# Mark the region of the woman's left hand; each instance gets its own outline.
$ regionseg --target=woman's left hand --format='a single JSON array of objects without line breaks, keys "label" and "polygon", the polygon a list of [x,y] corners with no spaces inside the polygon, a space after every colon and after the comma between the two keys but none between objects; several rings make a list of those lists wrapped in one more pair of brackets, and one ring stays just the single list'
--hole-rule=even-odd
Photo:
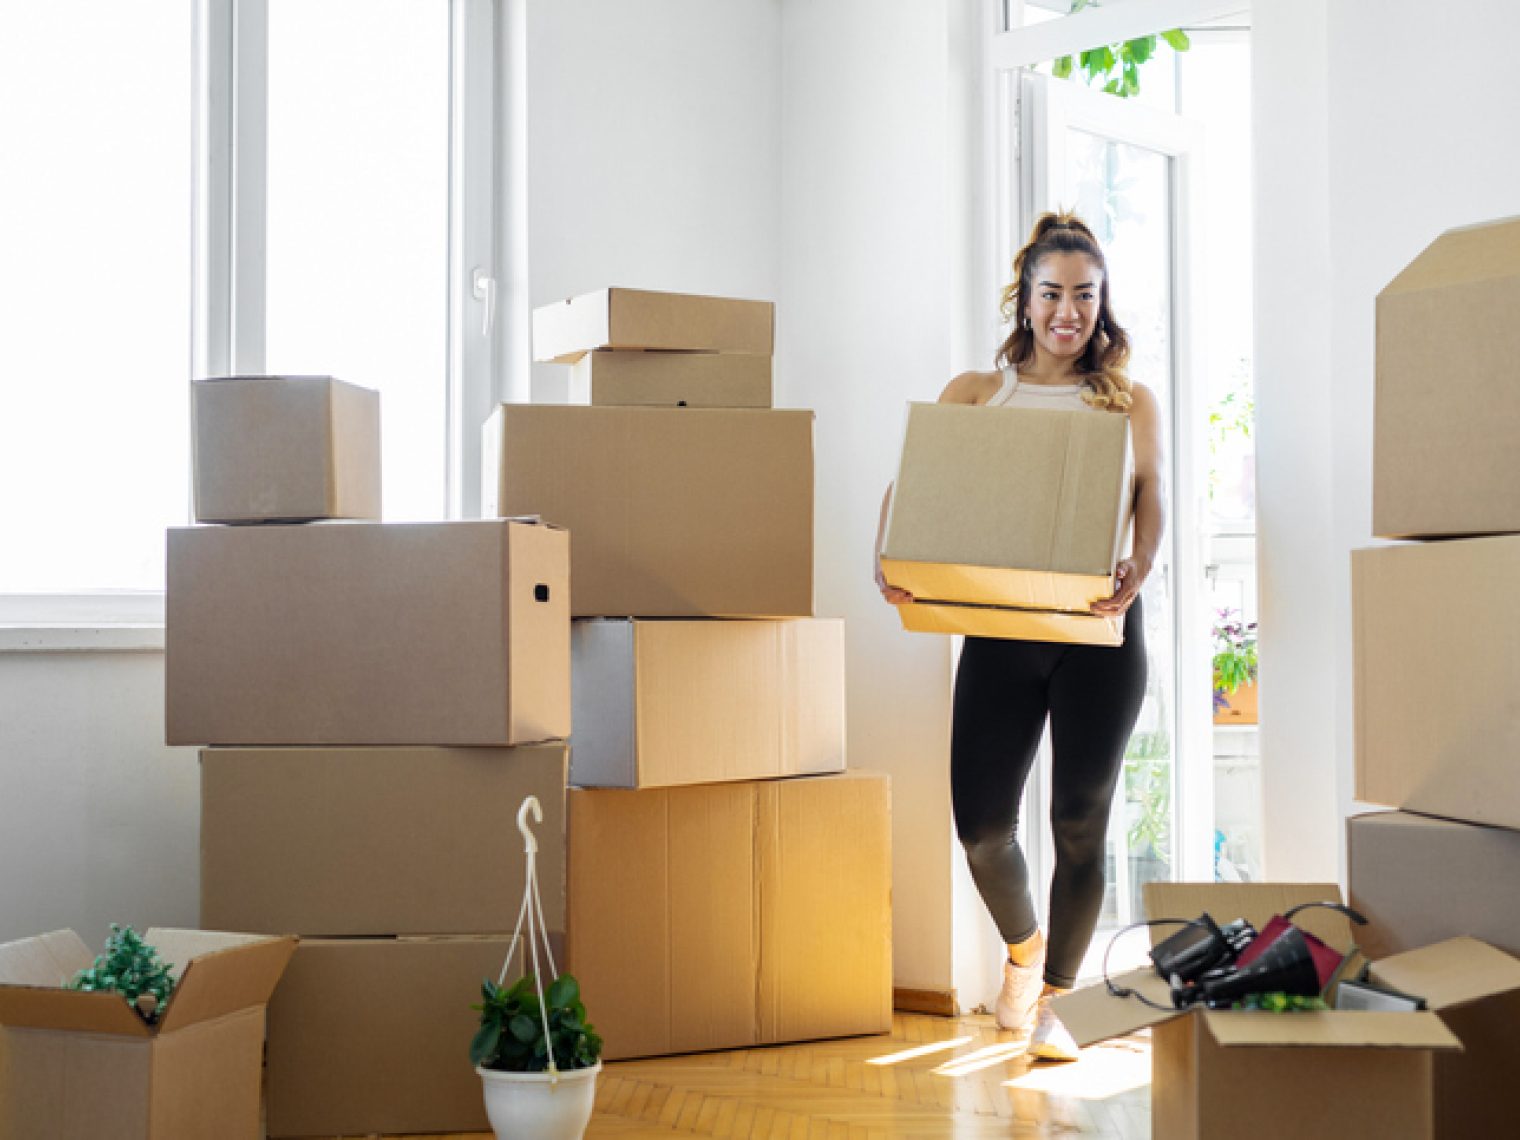
[{"label": "woman's left hand", "polygon": [[1115,617],[1124,615],[1137,596],[1149,572],[1150,567],[1133,558],[1125,558],[1118,563],[1115,572],[1116,583],[1114,593],[1108,598],[1094,602],[1091,608],[1094,613],[1103,616]]}]

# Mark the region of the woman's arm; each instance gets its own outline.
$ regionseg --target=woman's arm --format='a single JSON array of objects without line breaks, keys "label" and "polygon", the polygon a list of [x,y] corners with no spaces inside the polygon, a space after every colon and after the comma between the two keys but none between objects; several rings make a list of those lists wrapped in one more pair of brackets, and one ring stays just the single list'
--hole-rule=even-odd
[{"label": "woman's arm", "polygon": [[1132,391],[1133,403],[1130,411],[1131,435],[1135,462],[1133,512],[1134,530],[1132,554],[1117,565],[1115,590],[1112,597],[1093,603],[1094,613],[1110,616],[1122,615],[1133,602],[1153,566],[1165,527],[1164,465],[1159,405],[1154,395],[1145,385],[1135,384]]}]

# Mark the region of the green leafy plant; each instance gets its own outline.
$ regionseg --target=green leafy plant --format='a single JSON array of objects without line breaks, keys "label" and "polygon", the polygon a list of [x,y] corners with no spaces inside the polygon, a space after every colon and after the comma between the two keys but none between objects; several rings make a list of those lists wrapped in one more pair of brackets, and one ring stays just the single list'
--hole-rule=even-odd
[{"label": "green leafy plant", "polygon": [[1235,610],[1226,608],[1216,611],[1216,618],[1212,628],[1213,648],[1213,680],[1214,702],[1216,710],[1224,705],[1227,697],[1233,694],[1243,685],[1254,683],[1258,678],[1257,623],[1244,624]]},{"label": "green leafy plant", "polygon": [[1128,829],[1127,838],[1131,852],[1143,851],[1148,847],[1160,861],[1170,864],[1171,798],[1171,747],[1168,732],[1159,730],[1135,733],[1131,738],[1125,753],[1124,768],[1126,798],[1139,805],[1139,813]]},{"label": "green leafy plant", "polygon": [[[1082,51],[1077,57],[1064,56],[1054,60],[1051,73],[1058,78],[1069,78],[1079,66],[1089,86],[1098,86],[1107,93],[1124,98],[1137,96],[1140,90],[1139,73],[1140,67],[1153,58],[1161,41],[1177,52],[1188,51],[1191,45],[1189,38],[1180,28]],[[1099,6],[1098,0],[1073,0],[1070,13],[1075,14],[1086,8]]]},{"label": "green leafy plant", "polygon": [[168,965],[159,959],[157,950],[149,944],[130,926],[112,925],[102,955],[97,956],[92,966],[82,970],[65,985],[67,989],[90,992],[118,992],[148,1023],[152,1024],[166,1004],[175,984]]},{"label": "green leafy plant", "polygon": [[[541,1004],[531,974],[526,974],[509,987],[501,987],[488,979],[482,984],[483,1003],[471,1007],[481,1013],[480,1028],[470,1046],[471,1063],[484,1068],[512,1072],[538,1072],[547,1069],[551,1054],[558,1069],[591,1068],[599,1059],[603,1042],[588,1022],[576,978],[563,973],[550,984]],[[548,1037],[543,1031],[547,1011]]]},{"label": "green leafy plant", "polygon": [[1290,995],[1282,992],[1269,992],[1248,995],[1233,1004],[1232,1009],[1283,1013],[1292,1012],[1325,1010],[1330,1008],[1324,1000],[1317,996]]}]

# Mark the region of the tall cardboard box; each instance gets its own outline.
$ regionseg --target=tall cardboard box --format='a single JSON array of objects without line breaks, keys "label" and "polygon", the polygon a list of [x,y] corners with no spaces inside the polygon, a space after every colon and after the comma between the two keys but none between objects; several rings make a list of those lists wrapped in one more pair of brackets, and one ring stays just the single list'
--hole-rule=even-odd
[{"label": "tall cardboard box", "polygon": [[571,403],[601,406],[772,407],[772,360],[771,356],[736,353],[600,350],[587,353],[571,368]]},{"label": "tall cardboard box", "polygon": [[1110,596],[1129,521],[1133,480],[1128,416],[1092,412],[912,403],[880,562],[887,581],[914,594],[914,603],[898,607],[905,628],[920,631],[1112,645],[1123,644],[1123,619],[1092,615],[1092,602]]},{"label": "tall cardboard box", "polygon": [[1513,586],[1520,578],[1520,535],[1444,542],[1396,545],[1352,552],[1356,768],[1356,798],[1474,822],[1520,827],[1520,779],[1516,779],[1516,757],[1520,755],[1520,711],[1515,680],[1520,674],[1520,599]]},{"label": "tall cardboard box", "polygon": [[704,408],[594,407],[507,404],[500,406],[485,425],[483,445],[483,514],[537,515],[572,532],[575,544],[571,586],[572,616],[697,617],[807,617],[813,614],[813,413],[809,411]]},{"label": "tall cardboard box", "polygon": [[774,303],[768,302],[610,287],[534,309],[532,317],[534,360],[574,363],[586,352],[602,349],[698,350],[771,356],[774,343]]},{"label": "tall cardboard box", "polygon": [[1376,394],[1374,408],[1373,533],[1385,537],[1431,537],[1520,532],[1520,481],[1514,477],[1514,454],[1520,435],[1520,386],[1515,383],[1515,361],[1520,358],[1520,326],[1513,317],[1520,304],[1520,219],[1509,219],[1447,231],[1423,251],[1378,295],[1376,303]]},{"label": "tall cardboard box", "polygon": [[[1171,1009],[1169,986],[1148,966],[1112,979],[1118,987],[1135,989],[1163,1008],[1152,1008],[1131,997],[1116,997],[1101,982],[1056,999],[1053,1007],[1080,1046],[1150,1027],[1152,1032],[1152,1135],[1169,1140],[1281,1140],[1344,1140],[1349,1136],[1429,1140],[1436,1136],[1435,1053],[1461,1050],[1461,1043],[1434,1012],[1402,1013],[1321,1012],[1288,1014],[1202,1010],[1182,1012]],[[1149,884],[1144,887],[1147,916],[1195,918],[1205,910],[1222,923],[1243,916],[1259,929],[1272,917],[1306,901],[1341,900],[1334,884]],[[1348,921],[1335,913],[1318,909],[1296,915],[1295,922],[1344,953],[1353,943]],[[1172,928],[1153,928],[1153,942],[1172,932]]]},{"label": "tall cardboard box", "polygon": [[572,741],[570,780],[577,785],[636,788],[842,772],[845,766],[843,622],[835,618],[770,621],[580,619],[572,627],[572,681],[575,734]]},{"label": "tall cardboard box", "polygon": [[498,978],[510,946],[509,934],[490,937],[408,937],[393,939],[303,939],[269,1010],[267,1125],[270,1138],[489,1132],[479,1078],[469,1060],[469,1044],[479,1026],[479,1014],[469,1007],[480,1002],[482,980]]},{"label": "tall cardboard box", "polygon": [[73,931],[60,931],[0,946],[0,1138],[12,1140],[182,1140],[188,1136],[260,1140],[261,1077],[266,1005],[295,949],[294,939],[151,928],[144,936],[173,970],[177,985],[155,1026],[148,1026],[119,994],[72,992],[61,987],[96,957]]},{"label": "tall cardboard box", "polygon": [[322,519],[379,519],[381,515],[381,463],[379,393],[323,376],[285,377],[263,376],[204,379],[192,383],[194,495],[196,521],[207,523],[290,521]]},{"label": "tall cardboard box", "polygon": [[572,789],[569,795],[570,834],[567,953],[609,1060],[889,1031],[891,1012],[889,785],[885,776],[852,772],[846,775],[632,791]]},{"label": "tall cardboard box", "polygon": [[502,834],[526,795],[535,795],[543,809],[537,870],[546,920],[553,929],[564,928],[564,801],[568,749],[562,742],[509,748],[331,748],[211,749],[201,752],[201,917],[202,925],[305,936],[424,934],[442,930],[460,934],[497,933],[514,928],[521,898],[525,858],[522,843],[485,839]]},{"label": "tall cardboard box", "polygon": [[1347,820],[1350,903],[1369,920],[1369,925],[1358,930],[1358,940],[1372,957],[1379,958],[1457,936],[1470,935],[1512,954],[1520,954],[1520,861],[1520,832],[1403,812],[1378,812],[1359,815]]},{"label": "tall cardboard box", "polygon": [[169,744],[252,745],[510,745],[569,736],[569,537],[562,529],[514,521],[487,520],[412,524],[329,523],[297,526],[181,528],[169,530],[166,641],[166,736]]}]

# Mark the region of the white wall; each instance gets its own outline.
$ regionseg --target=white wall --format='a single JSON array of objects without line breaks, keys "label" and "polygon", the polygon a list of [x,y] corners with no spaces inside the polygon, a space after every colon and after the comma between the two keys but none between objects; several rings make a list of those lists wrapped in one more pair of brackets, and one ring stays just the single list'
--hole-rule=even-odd
[{"label": "white wall", "polygon": [[[1260,281],[1257,324],[1259,489],[1272,505],[1262,511],[1262,740],[1268,828],[1268,872],[1275,877],[1338,873],[1342,816],[1353,809],[1349,552],[1370,543],[1375,294],[1444,228],[1520,213],[1520,156],[1502,127],[1520,110],[1520,98],[1501,71],[1481,65],[1484,47],[1520,36],[1520,10],[1475,0],[1433,8],[1415,0],[1297,0],[1255,7],[1260,176],[1258,183]],[[1327,828],[1322,803],[1337,805]]]},{"label": "white wall", "polygon": [[196,750],[163,746],[163,658],[161,653],[0,653],[0,924],[0,942],[71,927],[91,944],[102,943],[111,921],[146,926],[194,926],[198,920],[199,779]]}]

